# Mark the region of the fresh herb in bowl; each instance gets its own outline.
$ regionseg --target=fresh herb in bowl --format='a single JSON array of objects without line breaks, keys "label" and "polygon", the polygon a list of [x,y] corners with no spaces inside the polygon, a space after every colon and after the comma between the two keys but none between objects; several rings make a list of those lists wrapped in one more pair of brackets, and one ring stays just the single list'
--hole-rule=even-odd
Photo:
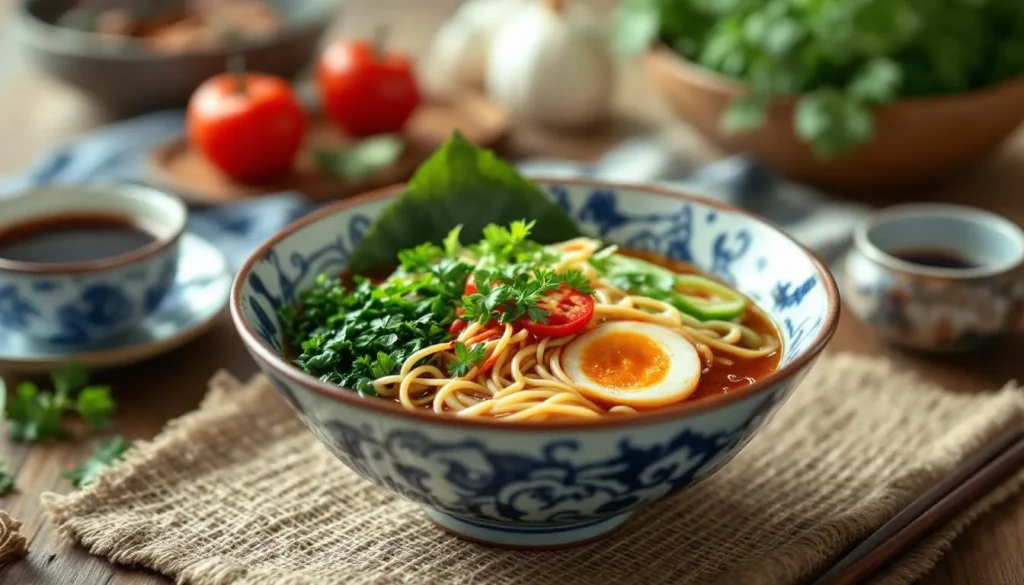
[{"label": "fresh herb in bowl", "polygon": [[615,41],[621,50],[638,53],[659,41],[692,63],[742,82],[747,92],[732,103],[719,122],[724,130],[736,132],[760,127],[773,97],[798,96],[793,122],[795,132],[822,158],[853,150],[872,140],[875,130],[872,107],[902,99],[964,93],[994,85],[1024,73],[1024,2],[1017,0],[784,0],[765,2],[752,0],[622,0],[615,10]]}]

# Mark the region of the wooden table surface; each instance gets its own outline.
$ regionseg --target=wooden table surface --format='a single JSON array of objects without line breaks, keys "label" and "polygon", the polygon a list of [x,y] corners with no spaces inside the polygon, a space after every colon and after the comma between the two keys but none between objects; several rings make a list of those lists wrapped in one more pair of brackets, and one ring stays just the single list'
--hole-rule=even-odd
[{"label": "wooden table surface", "polygon": [[[37,502],[41,491],[67,492],[71,487],[59,474],[78,463],[89,451],[87,441],[32,447],[0,440],[0,456],[17,474],[18,492],[0,500],[0,507],[25,522],[22,530],[30,540],[30,556],[0,571],[0,584],[166,584],[167,580],[150,572],[113,566],[63,541],[47,523]],[[213,330],[187,347],[143,364],[100,375],[100,381],[113,385],[120,407],[115,431],[133,439],[149,439],[159,432],[166,421],[194,409],[204,393],[204,382],[221,367],[243,378],[256,370],[240,344],[228,319],[224,318]],[[22,170],[56,144],[110,120],[75,92],[43,77],[12,51],[13,41],[7,16],[17,0],[0,1],[0,176]],[[1024,496],[1018,496],[998,507],[968,529],[922,583],[930,585],[1024,585]],[[899,355],[877,345],[863,326],[845,314],[830,349],[872,354],[888,354],[931,379],[955,391],[974,392],[996,388],[1011,378],[1024,379],[1024,338],[986,354],[933,361]],[[878,205],[905,199],[927,199],[965,203],[991,209],[1024,225],[1024,136],[1021,132],[996,158],[930,191],[893,196],[863,195],[854,198]],[[404,2],[397,0],[349,0],[345,17],[332,34],[366,32],[375,22],[390,21],[397,29],[394,37],[405,50],[422,49],[439,22],[449,14],[458,1]],[[556,137],[536,132],[517,130],[512,143],[513,153],[591,158],[635,122],[621,122],[593,139]],[[636,68],[624,67],[618,106],[624,115],[651,124],[668,118]],[[660,124],[665,139],[691,156],[705,157],[711,154],[681,126]],[[596,2],[605,8],[612,0]]]}]

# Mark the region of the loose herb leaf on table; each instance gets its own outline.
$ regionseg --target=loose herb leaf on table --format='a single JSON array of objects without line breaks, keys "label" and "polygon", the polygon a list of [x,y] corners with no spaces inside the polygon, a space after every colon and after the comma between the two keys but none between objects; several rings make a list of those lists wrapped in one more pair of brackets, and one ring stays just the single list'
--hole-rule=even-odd
[{"label": "loose herb leaf on table", "polygon": [[5,396],[6,402],[3,409],[11,439],[20,442],[36,442],[51,439],[61,439],[69,436],[62,420],[65,414],[74,411],[94,430],[108,428],[116,411],[116,405],[107,386],[88,385],[89,373],[77,364],[70,364],[50,374],[53,390],[43,390],[35,383],[28,381],[19,383],[10,397]]},{"label": "loose herb leaf on table", "polygon": [[91,455],[84,460],[74,469],[63,472],[63,477],[67,478],[77,487],[83,487],[93,482],[102,470],[123,459],[125,454],[132,444],[122,436],[114,436],[96,444],[93,448]]},{"label": "loose herb leaf on table", "polygon": [[6,462],[0,462],[0,497],[7,495],[13,491],[15,487],[15,476],[9,470]]}]

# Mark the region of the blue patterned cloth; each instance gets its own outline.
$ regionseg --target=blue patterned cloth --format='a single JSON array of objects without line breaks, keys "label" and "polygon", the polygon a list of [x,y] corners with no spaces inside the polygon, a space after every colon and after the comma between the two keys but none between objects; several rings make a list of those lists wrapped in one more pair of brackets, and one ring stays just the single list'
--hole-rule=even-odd
[{"label": "blue patterned cloth", "polygon": [[[621,181],[654,183],[681,188],[748,209],[773,221],[824,258],[834,257],[846,247],[854,225],[868,211],[863,207],[835,202],[802,186],[777,178],[751,159],[744,157],[727,158],[698,168],[676,157],[656,141],[648,138],[636,138],[623,143],[593,165],[550,160],[526,161],[518,166],[522,171],[553,176],[581,176]],[[43,183],[73,184],[85,181],[145,180],[144,162],[147,152],[156,145],[180,133],[184,124],[181,111],[166,111],[147,115],[102,128],[77,141],[60,147],[29,171],[0,183],[0,198]],[[239,266],[255,247],[281,228],[315,208],[296,194],[284,193],[243,203],[193,209],[190,221],[191,231],[213,242],[226,253],[233,266]]]}]

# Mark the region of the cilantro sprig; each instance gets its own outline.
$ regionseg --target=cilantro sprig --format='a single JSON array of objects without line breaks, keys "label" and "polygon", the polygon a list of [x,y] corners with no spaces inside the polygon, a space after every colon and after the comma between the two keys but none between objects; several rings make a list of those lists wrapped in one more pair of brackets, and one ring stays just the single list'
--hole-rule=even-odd
[{"label": "cilantro sprig", "polygon": [[102,470],[123,459],[131,444],[123,436],[113,436],[96,444],[93,448],[91,455],[82,461],[76,468],[63,472],[62,476],[68,479],[77,487],[83,487],[93,482]]},{"label": "cilantro sprig", "polygon": [[515,322],[524,317],[540,323],[546,323],[548,313],[538,306],[538,302],[548,293],[564,286],[589,294],[593,292],[586,277],[578,269],[557,273],[550,269],[536,268],[530,270],[524,264],[512,264],[502,269],[480,270],[473,272],[478,292],[463,297],[464,319],[486,324],[494,320],[502,324]]},{"label": "cilantro sprig", "polygon": [[34,442],[66,438],[69,434],[64,424],[65,415],[72,412],[77,413],[93,431],[109,428],[116,410],[116,405],[110,394],[109,386],[89,385],[89,373],[78,364],[70,364],[51,373],[52,390],[42,390],[35,382],[25,381],[18,384],[13,393],[6,401],[4,412],[8,425],[8,432],[12,440],[20,442]]},{"label": "cilantro sprig", "polygon": [[0,462],[0,497],[7,495],[15,489],[15,476],[8,468],[6,462]]},{"label": "cilantro sprig", "polygon": [[[102,430],[111,426],[116,407],[108,386],[91,385],[89,372],[78,364],[70,363],[50,374],[51,390],[40,389],[38,385],[29,381],[20,382],[9,397],[5,381],[0,378],[0,410],[7,422],[9,436],[16,442],[38,442],[68,438],[70,433],[64,424],[66,415],[75,412],[91,430]],[[127,448],[127,443],[122,437],[116,436],[98,444],[93,453],[75,470],[65,473],[77,487],[90,482],[101,468],[119,459]],[[15,476],[4,462],[0,462],[0,497],[9,493],[15,488]]]},{"label": "cilantro sprig", "polygon": [[483,343],[476,344],[471,347],[460,341],[455,344],[454,351],[456,358],[448,364],[448,374],[454,377],[461,377],[466,375],[479,361],[483,359],[486,353],[486,345]]}]

